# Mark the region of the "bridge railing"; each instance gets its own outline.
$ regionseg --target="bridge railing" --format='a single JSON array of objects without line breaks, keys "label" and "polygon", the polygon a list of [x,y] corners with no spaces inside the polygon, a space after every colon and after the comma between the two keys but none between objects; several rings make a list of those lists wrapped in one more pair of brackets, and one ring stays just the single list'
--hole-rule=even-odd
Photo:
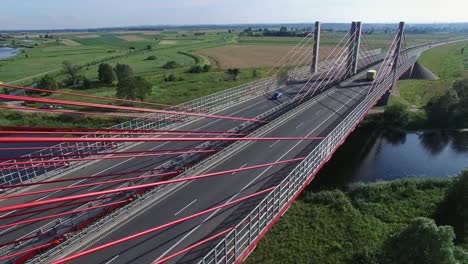
[{"label": "bridge railing", "polygon": [[[393,78],[390,76],[373,92],[359,103],[326,137],[292,172],[271,192],[229,233],[198,263],[201,264],[235,263],[236,261],[245,259],[248,253],[250,253],[259,241],[286,210],[303,190],[314,178],[323,165],[330,159],[332,155],[376,103],[392,84]],[[400,70],[399,74],[404,70]]]}]

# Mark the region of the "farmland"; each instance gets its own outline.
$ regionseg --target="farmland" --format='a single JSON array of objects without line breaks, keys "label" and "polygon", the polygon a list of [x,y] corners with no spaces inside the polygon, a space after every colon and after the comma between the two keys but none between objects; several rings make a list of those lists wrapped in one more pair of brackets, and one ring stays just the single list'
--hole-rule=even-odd
[{"label": "farmland", "polygon": [[[229,33],[225,30],[207,30],[202,34],[194,34],[198,31],[183,30],[175,31],[138,31],[54,33],[51,38],[42,38],[36,35],[27,36],[35,44],[25,48],[15,57],[0,61],[0,80],[9,83],[30,85],[46,74],[52,75],[59,83],[65,79],[62,73],[62,61],[69,61],[81,67],[80,74],[90,81],[91,85],[85,89],[81,87],[62,86],[61,90],[95,95],[116,97],[116,84],[106,85],[99,82],[97,72],[99,63],[105,62],[114,66],[118,63],[130,65],[135,75],[144,77],[152,86],[152,93],[145,99],[149,101],[168,104],[177,104],[245,83],[264,76],[285,55],[303,38],[291,37],[249,37],[241,36],[237,33]],[[323,34],[321,50],[322,60],[342,38],[344,33],[327,33]],[[366,43],[372,48],[385,47],[392,34],[367,36]],[[188,73],[188,69],[197,64],[211,64],[211,71],[197,74]],[[408,41],[413,43],[446,37],[421,35],[422,36],[408,36]],[[227,80],[225,70],[229,68],[241,68],[240,75],[234,80]],[[285,61],[288,65],[308,63],[307,58],[296,61]],[[69,96],[59,95],[46,95],[58,99],[78,99]],[[175,62],[176,68],[167,69],[163,67],[167,62]],[[23,35],[21,39],[14,37],[11,41],[15,40],[17,44],[27,37]],[[312,39],[306,39],[307,48],[311,48]],[[168,75],[173,75],[173,81],[164,81]],[[100,102],[97,100],[85,99],[91,102]]]}]

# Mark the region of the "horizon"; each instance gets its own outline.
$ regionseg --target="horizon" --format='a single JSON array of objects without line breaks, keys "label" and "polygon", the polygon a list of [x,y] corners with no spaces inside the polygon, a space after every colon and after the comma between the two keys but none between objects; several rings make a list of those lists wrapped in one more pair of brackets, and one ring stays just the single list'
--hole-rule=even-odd
[{"label": "horizon", "polygon": [[[78,28],[53,28],[23,29],[0,29],[0,33],[5,32],[20,32],[18,33],[33,31],[69,31],[88,30],[111,29],[133,29],[146,30],[141,28],[148,28],[148,30],[153,30],[159,27],[160,28],[165,29],[164,27],[172,28],[195,27],[223,26],[238,26],[282,25],[313,25],[315,21],[313,22],[292,22],[294,23],[285,22],[267,23],[269,22],[261,23],[230,23],[224,24],[220,23],[200,24],[164,24],[144,25],[146,24],[138,25],[128,25],[106,26],[102,26]],[[407,22],[403,21],[408,26],[433,25],[459,25],[468,24],[468,21],[464,22]],[[396,25],[402,21],[387,22],[367,22],[359,21],[366,25]],[[328,22],[318,21],[323,25],[337,25],[348,24],[354,21],[344,22]]]},{"label": "horizon", "polygon": [[[3,13],[0,17],[1,30],[8,31],[38,30],[85,29],[101,28],[136,27],[145,25],[156,26],[228,25],[263,24],[305,24],[320,21],[324,23],[344,23],[357,20],[373,24],[390,24],[404,21],[410,24],[425,24],[468,23],[465,12],[467,5],[463,0],[446,0],[443,9],[439,8],[437,1],[417,0],[409,2],[405,0],[395,0],[390,3],[376,3],[370,0],[334,0],[325,2],[305,0],[271,1],[265,0],[239,0],[234,3],[228,0],[174,0],[170,2],[159,0],[135,0],[130,3],[123,0],[103,0],[98,2],[91,0],[74,1],[70,0],[45,0],[41,1],[25,0],[21,2],[14,0],[4,0],[2,4]],[[420,11],[414,13],[415,8]]]}]

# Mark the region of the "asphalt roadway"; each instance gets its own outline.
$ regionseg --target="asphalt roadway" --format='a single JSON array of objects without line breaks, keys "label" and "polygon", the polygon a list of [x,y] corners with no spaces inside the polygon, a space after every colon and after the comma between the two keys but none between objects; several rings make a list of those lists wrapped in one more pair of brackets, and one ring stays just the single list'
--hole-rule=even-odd
[{"label": "asphalt roadway", "polygon": [[[295,167],[296,164],[280,165],[184,183],[180,188],[157,201],[146,211],[133,215],[109,232],[100,236],[91,243],[82,245],[82,248],[91,248],[176,220],[276,185]],[[129,241],[81,258],[72,263],[150,263],[183,249],[201,240],[225,229],[234,226],[253,209],[262,197],[258,197],[234,206],[184,222],[160,231]],[[336,86],[331,93],[321,98],[304,111],[268,133],[264,137],[275,137],[290,136],[294,137],[313,136],[325,136],[366,96],[370,83],[363,80],[364,72]],[[239,168],[305,156],[320,142],[316,141],[282,141],[270,142],[260,141],[251,143],[245,148],[233,154],[227,159],[209,168],[206,173]],[[215,241],[173,259],[169,263],[194,263],[206,254],[219,240]],[[424,48],[419,48],[410,52],[410,57],[419,55]]]},{"label": "asphalt roadway", "polygon": [[[161,157],[138,157],[126,159],[102,160],[75,171],[61,175],[58,179],[69,179],[73,178],[143,170],[149,170],[163,164],[176,156],[163,156]],[[268,95],[260,96],[218,112],[218,115],[253,118],[277,106],[280,103],[268,100]],[[17,198],[0,200],[0,207],[16,204],[20,204],[28,202],[98,191],[122,186],[122,184],[107,184],[101,186],[64,191],[50,193],[46,195],[43,194]],[[181,130],[206,131],[227,131],[243,123],[238,121],[204,118],[192,122],[179,128]],[[75,205],[66,206],[69,202],[41,208],[48,208],[60,206],[64,207],[18,217],[2,219],[13,214],[20,214],[30,212],[38,208],[19,210],[12,212],[0,214],[0,226],[27,219],[36,218],[52,214],[56,214],[72,210],[79,206]],[[39,228],[49,222],[53,222],[56,220],[45,220],[6,229],[0,229],[0,244],[12,241],[21,237]],[[57,188],[103,181],[107,180],[134,177],[141,175],[141,173],[131,173],[125,175],[68,182],[56,183],[31,187],[27,188],[27,191],[37,191],[48,189]],[[124,151],[138,151],[168,149],[194,148],[203,142],[171,142],[169,143],[148,143],[140,144]],[[296,84],[296,86],[285,88],[285,94],[295,94],[293,93],[302,87]]]}]

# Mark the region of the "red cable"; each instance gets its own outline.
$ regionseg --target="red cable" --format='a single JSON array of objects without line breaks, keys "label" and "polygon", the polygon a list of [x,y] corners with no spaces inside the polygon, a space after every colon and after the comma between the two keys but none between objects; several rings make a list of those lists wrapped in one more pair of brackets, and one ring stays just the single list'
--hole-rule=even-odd
[{"label": "red cable", "polygon": [[[39,182],[28,183],[26,184],[21,184],[5,186],[6,185],[0,186],[0,189],[10,189],[30,186],[47,184],[65,182],[69,181],[73,181],[87,179],[93,179],[107,177],[117,176],[130,174],[137,173],[144,173],[152,171],[153,173],[156,169],[152,169],[150,170],[141,170],[125,172],[109,174],[98,175],[94,176],[78,177],[69,179],[55,180]],[[175,171],[172,173],[179,173],[182,171]]]},{"label": "red cable", "polygon": [[[19,89],[31,91],[35,91],[49,93],[68,95],[97,99],[101,99],[113,101],[128,102],[133,103],[137,103],[145,105],[160,106],[169,107],[173,107],[177,108],[186,109],[190,111],[196,110],[198,110],[190,107],[173,105],[157,103],[138,101],[109,97],[91,95],[71,92],[67,92],[50,90],[38,88],[26,87],[8,84],[0,83],[0,87],[1,86],[13,89]],[[206,109],[202,110],[206,111]]]},{"label": "red cable", "polygon": [[109,105],[92,103],[88,103],[80,102],[65,100],[52,99],[23,96],[10,95],[0,94],[0,99],[12,100],[17,101],[23,101],[44,103],[57,104],[77,106],[96,108],[109,109],[131,111],[166,114],[173,115],[178,115],[198,117],[240,121],[267,123],[267,121],[249,118],[248,118],[214,115],[198,113],[183,112],[167,110],[160,110],[144,108]]},{"label": "red cable", "polygon": [[152,119],[160,121],[181,121],[184,119],[176,117],[164,118],[162,119],[158,117],[155,117],[146,115],[144,116],[136,114],[134,115],[122,113],[106,113],[92,112],[82,111],[68,110],[60,109],[62,110],[52,109],[40,109],[28,107],[3,106],[0,105],[0,109],[5,109],[25,111],[41,112],[52,113],[74,114],[87,115],[93,115],[102,117],[103,116],[115,117],[138,118]]},{"label": "red cable", "polygon": [[153,150],[131,151],[123,151],[107,152],[85,153],[70,154],[56,155],[47,154],[40,156],[26,156],[14,157],[0,158],[0,160],[8,160],[31,159],[52,158],[72,157],[81,156],[91,156],[108,155],[129,154],[150,153],[170,152],[175,151],[185,151],[198,150],[202,150],[204,149],[196,148],[186,148],[184,149],[173,149]]},{"label": "red cable", "polygon": [[107,132],[120,132],[121,134],[125,134],[125,132],[151,133],[175,133],[198,134],[211,134],[216,135],[214,134],[223,135],[244,135],[244,134],[232,132],[224,131],[201,131],[179,130],[162,130],[156,129],[158,130],[150,129],[125,129],[103,128],[90,128],[68,127],[38,127],[16,126],[0,126],[0,130],[28,131],[47,131],[45,132],[54,131],[79,131],[100,132],[98,133]]},{"label": "red cable", "polygon": [[[170,184],[175,183],[188,181],[188,178],[183,178],[179,179],[175,179],[171,180],[145,184],[137,185],[133,186],[95,192],[56,198],[45,200],[30,202],[14,205],[5,206],[0,208],[0,213],[23,209],[51,204],[64,202],[87,198],[91,197],[117,193],[131,191],[141,189],[152,188],[157,186]],[[197,176],[190,178],[190,180],[206,178],[215,176],[221,174],[226,174],[234,172],[238,172],[251,169],[255,167],[258,168],[297,161],[305,159],[303,158],[298,158],[296,159],[286,160],[284,161],[276,162],[238,169],[219,172],[208,174],[201,176]]]},{"label": "red cable", "polygon": [[252,138],[215,138],[217,137],[211,138],[91,138],[69,137],[0,137],[0,143],[36,143],[40,142],[45,143],[70,142],[100,142],[104,141],[109,142],[182,142],[205,141],[256,141],[297,140],[320,140],[325,137],[274,137]]},{"label": "red cable", "polygon": [[275,189],[277,187],[272,187],[267,189],[254,193],[221,205],[217,206],[211,208],[200,212],[174,221],[163,225],[157,226],[147,230],[116,240],[75,254],[58,260],[51,263],[52,264],[61,264],[93,253],[131,240],[144,236],[148,234],[153,233],[165,228],[173,226],[178,224],[198,217],[233,205],[242,202],[251,198],[265,194]]},{"label": "red cable", "polygon": [[28,196],[46,193],[64,191],[77,189],[103,185],[108,184],[112,184],[124,182],[128,182],[134,180],[148,179],[153,178],[169,176],[181,173],[169,172],[168,173],[154,174],[134,177],[121,179],[109,180],[103,182],[91,183],[84,184],[64,187],[61,187],[49,189],[22,193],[0,196],[0,199],[8,199]]},{"label": "red cable", "polygon": [[153,264],[161,264],[189,251],[200,246],[209,242],[228,233],[234,229],[233,227],[232,227],[225,230],[207,238],[198,242],[175,253],[169,256],[159,260],[154,261]]},{"label": "red cable", "polygon": [[125,200],[96,206],[75,210],[65,212],[46,216],[20,221],[0,226],[0,229],[3,229],[12,227],[31,223],[49,219],[53,218],[57,218],[62,216],[79,213],[101,208],[114,206],[119,205],[130,202],[128,199]]},{"label": "red cable", "polygon": [[[199,150],[195,151],[172,152],[160,153],[149,154],[133,155],[123,155],[109,156],[99,157],[77,158],[73,158],[57,160],[51,160],[31,161],[9,162],[4,163],[0,163],[0,166],[7,166],[28,165],[39,164],[60,163],[64,163],[82,161],[102,160],[117,159],[125,158],[126,159],[131,158],[154,157],[158,156],[179,155],[185,154],[206,153],[211,153],[216,151],[214,150]],[[17,169],[13,167],[1,168],[0,169],[1,170]]]},{"label": "red cable", "polygon": [[[100,198],[73,203],[68,203],[64,205],[57,206],[41,209],[30,211],[25,212],[6,216],[0,217],[1,220],[6,219],[18,217],[26,215],[35,213],[39,213],[55,209],[63,208],[81,204],[86,204],[86,203],[95,201],[107,199],[105,196],[104,198]],[[1,244],[0,246],[1,248]]]},{"label": "red cable", "polygon": [[22,251],[14,253],[14,254],[7,255],[2,257],[0,257],[0,261],[8,259],[22,255],[29,252],[44,248],[54,245],[56,245],[60,244],[60,242],[59,240],[55,240],[53,241],[48,243],[35,247]]}]

